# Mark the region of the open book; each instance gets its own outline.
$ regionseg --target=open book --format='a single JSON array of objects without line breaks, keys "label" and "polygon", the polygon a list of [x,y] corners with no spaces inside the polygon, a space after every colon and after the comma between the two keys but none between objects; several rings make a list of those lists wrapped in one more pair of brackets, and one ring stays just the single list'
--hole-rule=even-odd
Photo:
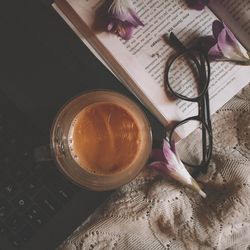
[{"label": "open book", "polygon": [[[145,26],[137,28],[130,40],[125,41],[113,34],[106,32],[96,33],[93,29],[96,8],[100,5],[101,0],[55,0],[53,6],[64,19],[90,49],[139,99],[161,122],[166,126],[173,121],[181,120],[187,117],[192,116],[197,114],[197,104],[178,100],[174,101],[168,98],[164,89],[164,71],[166,63],[173,50],[163,39],[163,34],[168,34],[172,31],[184,44],[189,44],[196,37],[208,35],[212,35],[212,22],[216,19],[221,18],[234,33],[246,49],[250,50],[250,2],[243,0],[211,0],[209,6],[202,11],[191,10],[187,6],[185,0],[134,0],[133,2],[137,13]],[[237,65],[229,62],[211,62],[211,79],[209,89],[211,114],[217,110],[231,98],[250,81],[250,67]],[[178,130],[180,139],[187,136],[195,127],[187,127],[181,131]]]}]

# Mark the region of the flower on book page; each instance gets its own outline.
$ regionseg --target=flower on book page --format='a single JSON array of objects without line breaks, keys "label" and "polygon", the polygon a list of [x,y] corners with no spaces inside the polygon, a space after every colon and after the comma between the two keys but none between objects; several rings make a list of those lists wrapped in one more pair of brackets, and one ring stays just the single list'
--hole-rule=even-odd
[{"label": "flower on book page", "polygon": [[154,149],[152,152],[152,160],[155,160],[149,164],[149,167],[158,171],[164,176],[169,176],[182,183],[183,184],[196,191],[205,199],[206,195],[200,188],[198,184],[189,173],[186,169],[184,165],[178,156],[175,151],[175,148],[172,150],[168,141],[164,139],[163,144],[163,148],[161,149]]},{"label": "flower on book page", "polygon": [[189,7],[193,9],[200,10],[204,9],[204,7],[208,4],[209,0],[186,0]]},{"label": "flower on book page", "polygon": [[143,26],[143,24],[133,9],[132,4],[129,0],[106,0],[97,11],[97,17],[101,23],[99,25],[103,26],[103,28],[110,32],[112,32],[116,34],[126,40],[130,39],[132,35],[133,29],[139,26]]},{"label": "flower on book page", "polygon": [[250,62],[250,59],[249,52],[242,46],[234,35],[228,28],[225,24],[218,20],[215,20],[212,25],[213,36],[201,37],[199,41],[200,41],[202,47],[207,51],[210,58],[214,60],[233,61],[237,63],[248,64],[249,66]]}]

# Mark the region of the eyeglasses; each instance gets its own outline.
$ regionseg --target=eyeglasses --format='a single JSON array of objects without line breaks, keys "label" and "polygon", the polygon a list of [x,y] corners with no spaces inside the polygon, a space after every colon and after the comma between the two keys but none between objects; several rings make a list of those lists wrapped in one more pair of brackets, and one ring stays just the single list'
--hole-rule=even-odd
[{"label": "eyeglasses", "polygon": [[170,146],[174,149],[173,140],[174,133],[186,128],[193,123],[200,128],[200,132],[197,135],[200,143],[193,144],[193,151],[200,154],[180,156],[183,163],[190,167],[194,167],[193,175],[197,175],[201,172],[206,173],[212,154],[213,142],[211,121],[210,117],[209,96],[208,89],[210,78],[210,66],[207,53],[198,46],[187,49],[172,32],[169,37],[169,41],[178,51],[178,53],[168,61],[165,71],[165,90],[176,98],[191,103],[197,103],[198,107],[198,115],[189,117],[176,123],[170,130],[169,137]]}]

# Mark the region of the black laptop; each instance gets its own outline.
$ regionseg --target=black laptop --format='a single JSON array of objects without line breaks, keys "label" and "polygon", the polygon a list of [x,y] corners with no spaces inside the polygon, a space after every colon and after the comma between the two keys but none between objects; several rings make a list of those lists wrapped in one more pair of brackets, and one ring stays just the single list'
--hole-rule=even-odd
[{"label": "black laptop", "polygon": [[[15,2],[3,4],[0,10],[0,28],[1,32],[0,51],[1,55],[0,62],[0,250],[20,249],[27,250],[47,250],[54,249],[74,231],[104,200],[109,194],[88,191],[78,187],[66,179],[57,169],[53,161],[46,159],[37,159],[37,153],[40,146],[48,145],[49,141],[50,126],[57,111],[68,99],[87,89],[98,87],[100,80],[112,82],[116,81],[94,58],[51,8],[34,1],[13,1]],[[95,69],[99,72],[100,76],[94,76]]]},{"label": "black laptop", "polygon": [[[103,88],[115,90],[133,96],[115,78],[88,50],[52,8],[50,0],[26,0],[24,1],[7,1],[1,3],[0,14],[0,106],[0,250],[12,250],[16,249],[31,250],[46,250],[55,249],[64,240],[107,198],[110,193],[104,192],[93,192],[85,190],[76,186],[66,179],[57,169],[53,161],[49,160],[38,159],[35,152],[42,146],[49,144],[50,127],[59,108],[69,99],[85,90]],[[153,117],[149,115],[153,132],[154,138],[161,138],[165,131]]]}]

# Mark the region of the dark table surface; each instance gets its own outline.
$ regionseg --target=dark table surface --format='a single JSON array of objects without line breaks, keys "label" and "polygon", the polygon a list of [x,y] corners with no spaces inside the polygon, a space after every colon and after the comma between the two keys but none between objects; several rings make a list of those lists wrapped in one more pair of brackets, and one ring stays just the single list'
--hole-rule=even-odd
[{"label": "dark table surface", "polygon": [[[137,101],[133,96],[89,51],[51,6],[51,0],[21,0],[17,1],[6,1],[0,5],[0,86],[7,94],[11,96],[14,102],[32,117],[37,122],[49,141],[49,131],[53,118],[60,107],[70,98],[85,90],[102,88],[103,89],[111,89],[125,94]],[[164,129],[156,119],[148,112],[144,109],[150,121],[152,128],[154,143],[158,144],[161,139],[164,135]],[[86,196],[91,196],[92,200],[99,197],[97,193],[90,192],[86,191]],[[93,211],[95,205],[86,209],[86,213]],[[87,217],[84,213],[83,219]]]},{"label": "dark table surface", "polygon": [[[85,90],[102,88],[115,90],[130,96],[135,99],[122,85],[89,51],[51,6],[52,0],[27,0],[23,1],[7,1],[0,7],[0,56],[0,83],[6,91],[11,93],[16,102],[33,116],[43,123],[40,125],[48,131],[54,116],[58,109],[70,98]],[[164,131],[161,125],[153,116],[146,112],[152,126],[154,141],[158,141],[162,138]]]}]

